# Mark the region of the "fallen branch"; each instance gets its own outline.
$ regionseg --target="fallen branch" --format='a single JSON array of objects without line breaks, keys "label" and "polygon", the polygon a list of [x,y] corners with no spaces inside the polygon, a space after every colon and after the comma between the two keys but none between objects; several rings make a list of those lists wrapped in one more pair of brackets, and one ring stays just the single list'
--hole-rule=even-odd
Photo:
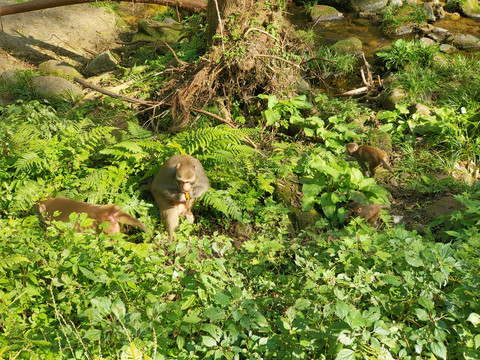
[{"label": "fallen branch", "polygon": [[[44,9],[63,6],[86,3],[93,2],[97,2],[97,0],[34,0],[28,2],[9,5],[0,7],[0,16],[39,10]],[[206,0],[133,0],[137,3],[145,3],[162,5],[179,8],[188,11],[198,13],[206,10]],[[112,0],[116,2],[129,1],[131,0]]]},{"label": "fallen branch", "polygon": [[154,103],[150,101],[148,101],[141,99],[132,98],[127,96],[112,92],[99,86],[90,83],[84,80],[77,77],[74,77],[74,81],[75,81],[81,84],[85,87],[89,88],[96,91],[114,98],[118,98],[124,101],[136,104],[145,105],[153,105]]}]

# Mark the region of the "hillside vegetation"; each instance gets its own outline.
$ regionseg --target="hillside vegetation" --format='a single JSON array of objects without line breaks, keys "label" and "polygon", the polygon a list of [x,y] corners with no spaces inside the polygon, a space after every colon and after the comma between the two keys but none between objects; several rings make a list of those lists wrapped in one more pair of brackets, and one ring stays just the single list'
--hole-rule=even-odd
[{"label": "hillside vegetation", "polygon": [[[201,112],[190,111],[190,124],[173,133],[165,131],[173,121],[170,110],[155,111],[104,96],[46,100],[28,85],[35,72],[23,71],[14,85],[2,89],[16,100],[0,108],[0,359],[420,359],[480,359],[480,190],[478,185],[480,98],[480,58],[467,54],[440,55],[436,45],[427,46],[411,40],[398,40],[378,58],[383,77],[390,76],[384,90],[403,89],[406,99],[393,110],[380,110],[377,98],[358,101],[333,96],[315,71],[338,78],[358,76],[358,59],[322,47],[317,55],[326,61],[309,69],[314,88],[301,94],[259,93],[237,97],[233,87],[228,95],[231,119],[222,123],[222,93]],[[122,67],[104,80],[103,86],[130,83],[126,96],[159,100],[159,90],[172,85],[171,69],[181,64],[201,64],[206,48],[202,14],[183,19],[190,41],[177,43],[163,56],[149,43],[128,54],[129,67]],[[194,207],[196,224],[181,223],[174,240],[169,241],[160,222],[158,209],[147,188],[166,158],[178,153],[193,155],[202,162],[212,187]],[[98,204],[115,204],[147,225],[147,234],[133,227],[114,235],[75,230],[76,220],[88,228],[90,220],[73,216],[71,223],[41,224],[32,207],[40,197],[59,195]],[[345,145],[350,142],[375,145],[388,151],[395,174],[379,169],[375,178],[365,178],[357,164],[345,160]],[[389,204],[392,210],[383,212],[376,229],[360,218],[345,218],[349,202]],[[426,209],[433,201],[448,194],[461,205],[449,215],[428,217]],[[418,102],[427,103],[431,113],[418,114],[409,106]],[[261,28],[273,37],[279,34],[274,26]],[[227,57],[241,56],[232,50]]]}]

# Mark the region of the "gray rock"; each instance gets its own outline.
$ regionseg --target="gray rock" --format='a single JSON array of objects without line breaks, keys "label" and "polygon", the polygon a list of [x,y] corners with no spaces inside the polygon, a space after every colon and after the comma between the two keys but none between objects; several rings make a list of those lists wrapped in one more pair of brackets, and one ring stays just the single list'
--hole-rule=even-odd
[{"label": "gray rock", "polygon": [[403,24],[403,25],[396,29],[395,34],[396,35],[398,36],[410,34],[412,33],[414,28],[415,28],[415,24],[411,23],[406,23],[408,24]]},{"label": "gray rock", "polygon": [[[64,60],[77,66],[83,66],[90,56],[89,51],[102,52],[111,47],[118,39],[119,33],[124,32],[125,28],[122,19],[109,8],[88,4],[78,4],[15,14],[3,17],[2,30],[0,34],[0,72],[9,69],[32,69],[32,64],[36,64],[54,57],[58,60]],[[0,6],[11,5],[12,0],[0,0]]]},{"label": "gray rock", "polygon": [[86,75],[92,76],[101,74],[109,71],[113,69],[117,66],[119,62],[115,55],[111,51],[107,51],[99,55],[89,62],[89,64],[85,67],[84,71]]},{"label": "gray rock", "polygon": [[452,34],[449,38],[448,36],[447,43],[448,43],[459,49],[466,50],[480,50],[480,39],[470,34]]},{"label": "gray rock", "polygon": [[445,216],[450,214],[457,210],[462,211],[465,207],[463,204],[452,196],[444,196],[434,202],[425,209],[425,213],[432,221],[440,216]]},{"label": "gray rock", "polygon": [[435,16],[437,20],[441,20],[445,18],[446,14],[442,4],[436,0],[432,3],[434,15]]},{"label": "gray rock", "polygon": [[356,12],[367,11],[375,11],[380,10],[386,7],[388,2],[388,0],[350,0],[350,4],[349,7]]},{"label": "gray rock", "polygon": [[440,52],[442,52],[448,54],[454,53],[457,49],[453,46],[448,44],[441,44],[439,48]]},{"label": "gray rock", "polygon": [[65,79],[60,77],[50,76],[35,76],[31,78],[31,84],[34,89],[40,94],[49,98],[59,97],[68,98],[72,96],[77,99],[83,97],[83,92],[79,87]]},{"label": "gray rock", "polygon": [[415,103],[410,106],[409,109],[410,114],[418,114],[422,116],[426,116],[431,115],[431,111],[430,108],[423,104],[419,103]]},{"label": "gray rock", "polygon": [[427,21],[431,22],[435,22],[436,20],[435,14],[434,13],[433,4],[430,2],[425,2],[424,4],[423,2],[423,7],[428,17]]},{"label": "gray rock", "polygon": [[437,43],[436,42],[436,41],[430,38],[424,37],[423,37],[419,39],[419,42],[424,44],[425,45],[429,46]]},{"label": "gray rock", "polygon": [[160,22],[149,19],[144,19],[138,22],[138,31],[133,38],[133,41],[141,40],[145,40],[149,39],[155,41],[162,40],[168,43],[172,43],[177,42],[180,38],[181,34],[180,33],[183,27],[182,24],[170,18],[167,18]]},{"label": "gray rock", "polygon": [[312,19],[312,21],[316,22],[321,21],[327,21],[336,20],[340,19],[344,17],[343,13],[340,12],[333,7],[325,5],[315,5],[311,10],[310,15]]},{"label": "gray rock", "polygon": [[384,109],[389,110],[394,110],[396,105],[400,104],[406,100],[407,96],[406,92],[402,89],[397,88],[395,89],[394,89],[390,92],[384,93],[381,98],[381,104]]},{"label": "gray rock", "polygon": [[18,71],[16,70],[6,70],[0,74],[0,85],[4,84],[15,85],[19,82],[19,80],[16,75]]},{"label": "gray rock", "polygon": [[71,80],[75,77],[81,78],[82,76],[74,67],[67,63],[54,60],[49,60],[42,63],[37,67],[42,73],[50,75],[62,77],[66,79]]}]

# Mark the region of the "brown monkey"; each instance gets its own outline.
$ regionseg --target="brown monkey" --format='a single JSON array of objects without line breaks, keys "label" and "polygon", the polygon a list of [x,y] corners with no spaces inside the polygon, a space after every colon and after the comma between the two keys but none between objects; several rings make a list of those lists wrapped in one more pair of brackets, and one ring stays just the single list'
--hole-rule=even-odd
[{"label": "brown monkey", "polygon": [[364,218],[366,222],[368,222],[371,226],[376,227],[376,223],[379,216],[381,212],[381,209],[390,209],[390,206],[382,204],[370,204],[362,206],[359,202],[351,202],[349,206],[348,216],[355,217],[359,216]]},{"label": "brown monkey", "polygon": [[[114,204],[108,205],[89,204],[89,203],[78,201],[63,197],[47,197],[47,199],[36,203],[35,207],[42,219],[47,221],[54,220],[66,222],[70,221],[69,217],[71,213],[75,213],[79,214],[86,213],[88,218],[95,220],[90,227],[98,233],[100,230],[98,227],[102,222],[110,222],[110,228],[103,230],[108,234],[114,234],[121,231],[120,223],[131,225],[138,227],[143,231],[147,231],[145,225],[122,210],[119,206]],[[59,212],[59,215],[54,216],[55,211]]]},{"label": "brown monkey", "polygon": [[[389,171],[393,173],[393,169],[391,167],[388,162],[388,157],[386,152],[375,147],[367,145],[358,146],[356,143],[350,143],[346,145],[346,154],[354,158],[347,158],[347,160],[351,160],[355,159],[361,167],[364,176],[369,176],[374,177],[376,168],[382,165]],[[368,164],[368,169],[366,165],[366,164]]]},{"label": "brown monkey", "polygon": [[155,177],[151,185],[151,192],[160,210],[160,215],[170,239],[173,239],[173,234],[179,223],[179,216],[186,217],[189,222],[193,223],[195,217],[191,211],[195,199],[200,197],[208,190],[210,186],[208,178],[200,161],[189,155],[174,155],[167,160],[161,167]]}]

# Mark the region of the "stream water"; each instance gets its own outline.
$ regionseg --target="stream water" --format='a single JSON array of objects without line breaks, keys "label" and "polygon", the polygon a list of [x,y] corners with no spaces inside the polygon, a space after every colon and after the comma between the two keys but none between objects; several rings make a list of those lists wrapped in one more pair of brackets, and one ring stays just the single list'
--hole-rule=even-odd
[{"label": "stream water", "polygon": [[[349,37],[355,37],[362,41],[363,46],[363,50],[367,58],[371,58],[374,51],[389,44],[399,38],[414,38],[414,34],[398,37],[389,37],[382,33],[379,25],[374,25],[367,19],[358,18],[357,14],[348,13],[344,13],[344,18],[338,20],[322,22],[319,22],[312,28],[318,38],[315,42],[319,45],[325,45],[332,44],[339,40],[345,39]],[[447,29],[452,33],[457,33],[470,34],[480,38],[480,20],[463,17],[460,20],[454,21],[447,19],[440,20],[432,24],[436,27]],[[290,8],[289,19],[297,28],[306,30],[311,28],[313,24],[310,20],[310,16],[301,8]]]}]

